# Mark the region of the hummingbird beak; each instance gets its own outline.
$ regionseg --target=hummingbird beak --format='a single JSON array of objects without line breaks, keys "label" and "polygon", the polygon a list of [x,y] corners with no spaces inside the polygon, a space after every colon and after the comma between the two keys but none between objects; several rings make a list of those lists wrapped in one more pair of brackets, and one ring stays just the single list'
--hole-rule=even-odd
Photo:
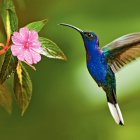
[{"label": "hummingbird beak", "polygon": [[76,30],[82,35],[83,35],[83,31],[80,29],[72,25],[64,23],[60,23],[59,25],[66,26],[72,28]]}]

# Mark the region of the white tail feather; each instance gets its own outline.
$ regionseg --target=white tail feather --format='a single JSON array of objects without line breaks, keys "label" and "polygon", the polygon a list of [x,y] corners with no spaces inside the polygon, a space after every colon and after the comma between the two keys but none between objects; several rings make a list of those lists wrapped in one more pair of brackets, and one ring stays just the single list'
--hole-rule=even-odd
[{"label": "white tail feather", "polygon": [[117,124],[124,125],[124,121],[119,107],[118,104],[113,104],[109,102],[108,103],[108,104],[111,114],[112,115],[114,119]]}]

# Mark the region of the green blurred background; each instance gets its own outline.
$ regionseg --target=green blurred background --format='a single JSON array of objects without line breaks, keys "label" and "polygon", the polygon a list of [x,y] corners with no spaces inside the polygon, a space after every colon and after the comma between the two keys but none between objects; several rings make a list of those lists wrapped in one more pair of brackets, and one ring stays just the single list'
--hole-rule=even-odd
[{"label": "green blurred background", "polygon": [[[78,33],[68,28],[56,25],[59,23],[64,22],[72,24],[82,29],[94,31],[99,37],[101,47],[118,37],[133,32],[140,32],[140,0],[129,1],[131,0],[88,0],[84,1],[78,0],[72,0],[68,1],[64,0],[15,0],[16,9],[19,18],[20,26],[21,27],[32,21],[48,18],[49,21],[46,28],[39,35],[45,36],[56,42],[63,51],[64,51],[68,58],[67,62],[43,58],[41,62],[36,66],[37,70],[36,72],[30,71],[31,78],[33,81],[33,97],[30,106],[24,116],[22,118],[15,102],[12,115],[8,115],[3,109],[0,109],[0,139],[3,140],[80,140],[100,140],[104,139],[109,140],[132,140],[140,138],[140,60],[136,61],[122,69],[121,71],[116,74],[117,80],[117,93],[119,102],[125,121],[125,126],[123,127],[116,125],[109,112],[104,92],[95,83],[90,76],[86,68],[85,52],[82,40]],[[0,26],[3,27],[1,23]],[[2,38],[1,33],[0,36]]]}]

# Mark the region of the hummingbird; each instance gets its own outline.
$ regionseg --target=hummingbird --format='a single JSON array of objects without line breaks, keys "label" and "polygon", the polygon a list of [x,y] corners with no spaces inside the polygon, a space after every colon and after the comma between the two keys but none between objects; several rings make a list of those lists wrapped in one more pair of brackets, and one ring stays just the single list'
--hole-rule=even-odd
[{"label": "hummingbird", "polygon": [[99,39],[97,35],[94,32],[90,31],[85,31],[78,28],[72,25],[64,23],[61,23],[60,25],[69,27],[74,29],[80,33],[83,39],[86,52],[86,56],[87,68],[90,74],[100,88],[101,86],[104,91],[105,91],[107,99],[109,109],[112,116],[116,123],[120,125],[124,125],[124,122],[123,117],[121,111],[117,102],[116,89],[116,84],[115,73],[119,71],[122,67],[136,59],[138,57],[140,57],[140,32],[136,33],[133,33],[125,35],[115,40],[101,48],[99,46]]}]

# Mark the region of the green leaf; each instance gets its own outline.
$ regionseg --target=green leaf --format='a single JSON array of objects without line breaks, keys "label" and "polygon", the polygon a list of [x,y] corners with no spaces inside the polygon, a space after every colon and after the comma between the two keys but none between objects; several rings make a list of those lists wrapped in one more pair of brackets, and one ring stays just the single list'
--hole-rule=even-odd
[{"label": "green leaf", "polygon": [[8,89],[5,85],[0,85],[0,106],[1,106],[9,113],[13,112],[12,111],[12,98],[11,94]]},{"label": "green leaf", "polygon": [[[4,43],[5,41],[6,43],[6,38],[4,33],[0,28],[0,41]],[[2,48],[1,47],[1,49],[2,49]]]},{"label": "green leaf", "polygon": [[6,32],[7,38],[10,39],[11,31],[12,33],[10,23],[10,18],[9,13],[7,9],[1,8],[3,9],[1,13],[4,25]]},{"label": "green leaf", "polygon": [[40,32],[45,25],[46,25],[47,21],[47,19],[45,19],[45,20],[33,22],[25,26],[30,30],[34,30],[38,32]]},{"label": "green leaf", "polygon": [[15,61],[12,55],[11,50],[8,50],[5,55],[5,57],[1,68],[0,75],[0,84],[3,84],[4,83],[6,79],[8,79],[15,70],[15,64],[16,66]]},{"label": "green leaf", "polygon": [[66,60],[67,60],[66,56],[65,55],[59,47],[52,41],[48,39],[41,37],[40,36],[39,40],[42,45],[43,50],[44,49],[42,53],[41,54],[49,58],[59,59]]},{"label": "green leaf", "polygon": [[2,6],[1,9],[1,14],[4,25],[7,35],[8,39],[10,35],[18,29],[18,21],[14,5],[12,0],[3,0]]},{"label": "green leaf", "polygon": [[14,75],[14,91],[15,95],[18,105],[20,108],[22,113],[20,114],[23,115],[26,110],[27,109],[31,99],[32,93],[32,83],[30,79],[29,75],[26,70],[23,66],[24,65],[22,65],[18,63],[15,74]]},{"label": "green leaf", "polygon": [[15,11],[14,11],[10,9],[8,10],[9,12],[10,18],[11,32],[12,33],[18,30],[18,19],[16,14]]}]

